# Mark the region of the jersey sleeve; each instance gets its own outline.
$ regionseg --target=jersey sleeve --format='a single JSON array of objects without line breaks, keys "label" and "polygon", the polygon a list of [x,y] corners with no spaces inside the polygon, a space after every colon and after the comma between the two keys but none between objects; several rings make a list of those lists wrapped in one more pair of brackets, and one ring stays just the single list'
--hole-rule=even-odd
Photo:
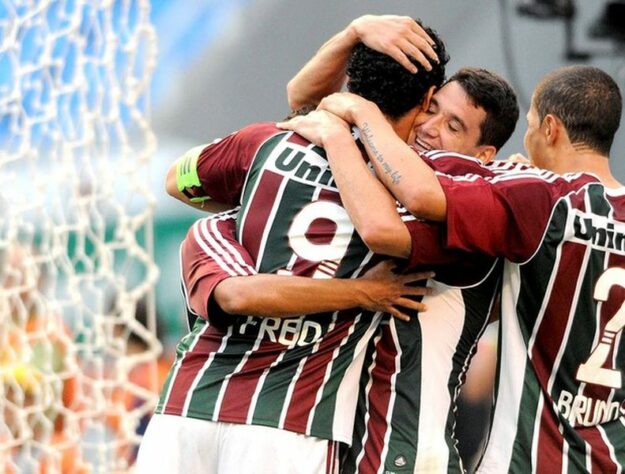
[{"label": "jersey sleeve", "polygon": [[412,244],[411,254],[405,264],[407,269],[425,269],[434,271],[436,280],[452,286],[467,286],[475,284],[482,280],[488,273],[494,264],[496,259],[483,253],[468,252],[460,249],[450,248],[446,246],[447,235],[445,225],[436,223],[429,223],[415,219],[404,222],[411,236]]},{"label": "jersey sleeve", "polygon": [[241,192],[250,166],[260,145],[269,137],[281,131],[272,123],[260,123],[248,126],[223,138],[217,140],[205,146],[196,147],[188,151],[178,162],[176,173],[178,189],[185,194],[193,201],[201,201],[207,199],[211,199],[224,204],[235,205],[240,204]]},{"label": "jersey sleeve", "polygon": [[181,246],[181,268],[183,284],[188,310],[194,315],[207,319],[214,316],[209,314],[209,301],[217,284],[227,278],[235,276],[247,276],[256,274],[252,259],[246,250],[236,239],[235,233],[236,223],[236,212],[228,211],[211,217],[198,220],[189,231]]},{"label": "jersey sleeve", "polygon": [[498,176],[492,179],[475,176],[454,178],[449,176],[439,176],[447,201],[447,245],[452,248],[473,252],[483,252],[492,256],[501,256],[518,263],[524,262],[533,255],[542,240],[554,206],[558,199],[580,187],[589,180],[587,176],[572,181],[537,169],[533,174],[511,174]]}]

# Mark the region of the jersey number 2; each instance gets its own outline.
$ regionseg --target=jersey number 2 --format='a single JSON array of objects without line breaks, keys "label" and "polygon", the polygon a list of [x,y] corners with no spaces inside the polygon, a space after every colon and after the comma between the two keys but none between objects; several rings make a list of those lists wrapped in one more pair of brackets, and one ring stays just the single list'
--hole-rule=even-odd
[{"label": "jersey number 2", "polygon": [[[622,388],[622,376],[619,370],[603,367],[607,359],[613,350],[617,334],[625,327],[625,300],[616,313],[607,323],[603,331],[601,339],[586,361],[579,366],[576,377],[579,381],[596,384],[618,389]],[[598,279],[595,287],[594,298],[599,301],[603,302],[607,301],[610,289],[615,285],[623,286],[625,279],[625,269],[613,267],[604,272]]]}]

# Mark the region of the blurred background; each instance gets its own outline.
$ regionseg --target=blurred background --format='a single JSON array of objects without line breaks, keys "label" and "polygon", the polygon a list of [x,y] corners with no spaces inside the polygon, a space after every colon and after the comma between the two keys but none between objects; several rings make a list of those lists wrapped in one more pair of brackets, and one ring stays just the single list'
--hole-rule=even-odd
[{"label": "blurred background", "polygon": [[[152,178],[157,199],[155,239],[157,263],[161,271],[156,296],[165,345],[174,344],[183,332],[182,299],[179,291],[178,246],[190,224],[200,213],[169,198],[164,193],[163,178],[169,165],[190,147],[211,141],[252,122],[281,119],[287,112],[286,83],[327,39],[362,14],[397,14],[420,18],[439,33],[445,41],[451,57],[448,74],[465,65],[483,67],[497,72],[512,83],[520,99],[521,115],[515,133],[499,154],[499,159],[522,150],[526,111],[533,87],[545,73],[556,67],[581,62],[598,66],[614,76],[623,91],[625,80],[625,2],[552,0],[390,0],[382,2],[373,0],[319,0],[312,2],[289,0],[188,0],[183,3],[153,0],[151,13],[158,40],[158,60],[152,83],[152,123],[159,143],[152,168]],[[613,148],[613,165],[618,178],[625,180],[625,131],[620,130]]]}]

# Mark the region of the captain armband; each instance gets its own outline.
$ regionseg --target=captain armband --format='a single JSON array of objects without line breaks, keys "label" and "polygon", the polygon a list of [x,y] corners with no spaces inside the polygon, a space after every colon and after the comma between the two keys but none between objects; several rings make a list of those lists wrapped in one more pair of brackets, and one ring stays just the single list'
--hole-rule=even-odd
[{"label": "captain armband", "polygon": [[176,168],[176,181],[177,189],[189,199],[193,203],[201,203],[211,199],[210,196],[202,196],[198,194],[203,192],[200,180],[197,171],[197,164],[200,154],[207,145],[200,145],[189,150],[177,161]]}]

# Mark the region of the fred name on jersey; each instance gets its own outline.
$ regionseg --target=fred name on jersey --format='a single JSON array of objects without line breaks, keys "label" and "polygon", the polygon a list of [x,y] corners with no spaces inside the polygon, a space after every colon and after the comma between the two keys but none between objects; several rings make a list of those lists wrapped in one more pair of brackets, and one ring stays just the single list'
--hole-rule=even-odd
[{"label": "fred name on jersey", "polygon": [[314,320],[302,317],[290,318],[261,318],[252,316],[248,316],[240,319],[244,322],[237,321],[235,332],[236,330],[240,336],[253,336],[259,339],[264,339],[287,347],[304,346],[316,343],[324,333],[324,329],[321,323]]}]

